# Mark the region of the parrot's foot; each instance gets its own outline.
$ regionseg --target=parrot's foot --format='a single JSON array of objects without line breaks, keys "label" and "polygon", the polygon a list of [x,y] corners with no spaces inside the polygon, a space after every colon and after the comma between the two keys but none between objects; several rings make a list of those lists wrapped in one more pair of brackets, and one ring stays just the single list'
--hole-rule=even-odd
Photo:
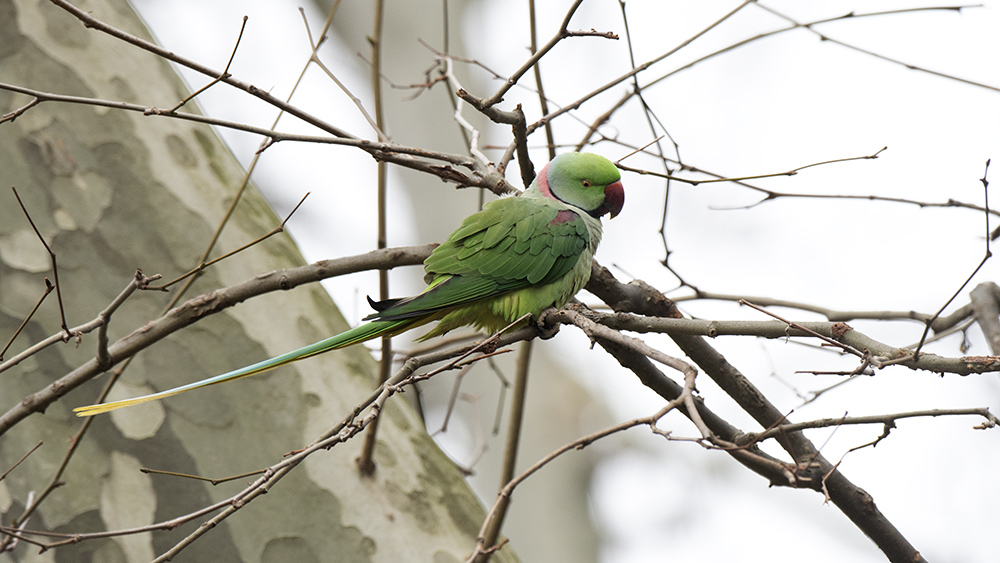
[{"label": "parrot's foot", "polygon": [[547,322],[547,313],[557,309],[550,308],[540,314],[538,320],[533,323],[538,333],[540,339],[547,340],[555,336],[559,332],[560,324],[555,322],[551,323]]}]

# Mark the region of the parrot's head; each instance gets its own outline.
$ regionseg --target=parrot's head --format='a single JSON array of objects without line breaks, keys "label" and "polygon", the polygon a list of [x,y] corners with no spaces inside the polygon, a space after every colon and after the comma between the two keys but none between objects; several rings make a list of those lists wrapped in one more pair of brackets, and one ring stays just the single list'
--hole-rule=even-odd
[{"label": "parrot's head", "polygon": [[619,171],[611,161],[597,154],[572,152],[557,156],[542,169],[535,181],[539,190],[546,195],[582,210],[597,219],[608,213],[612,219],[621,212],[624,202],[624,192]]}]

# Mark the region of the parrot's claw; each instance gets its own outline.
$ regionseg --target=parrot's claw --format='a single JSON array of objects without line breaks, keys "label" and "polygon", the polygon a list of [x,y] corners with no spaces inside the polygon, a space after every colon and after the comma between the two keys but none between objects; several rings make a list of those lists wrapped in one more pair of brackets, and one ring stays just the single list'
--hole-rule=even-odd
[{"label": "parrot's claw", "polygon": [[533,323],[538,333],[540,339],[545,340],[553,338],[559,331],[560,327],[560,323],[550,323],[546,322],[547,318],[547,311],[555,311],[555,309],[549,309],[542,312],[537,321]]}]

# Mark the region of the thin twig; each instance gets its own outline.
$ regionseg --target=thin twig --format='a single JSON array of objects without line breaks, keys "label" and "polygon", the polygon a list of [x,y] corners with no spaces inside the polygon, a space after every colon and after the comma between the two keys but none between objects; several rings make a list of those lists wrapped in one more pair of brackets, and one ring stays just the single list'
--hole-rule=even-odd
[{"label": "thin twig", "polygon": [[[0,474],[0,481],[2,481],[15,469],[26,459],[35,451],[43,445],[43,442],[40,441],[26,453],[6,471],[2,474]],[[1,548],[0,552],[2,552]]]},{"label": "thin twig", "polygon": [[[532,66],[539,102],[539,108],[543,116],[549,113],[548,103],[544,91],[541,68],[541,61],[539,60]],[[529,0],[528,6],[530,45],[530,52],[533,54],[538,51],[537,40],[537,28],[536,7],[535,0]],[[555,146],[555,142],[551,123],[546,123],[544,128],[546,137],[549,161],[556,157]]]},{"label": "thin twig", "polygon": [[[319,43],[314,43],[307,21],[306,30],[312,50],[310,58],[310,62],[314,64],[322,70],[352,102],[369,125],[374,131],[379,141],[386,142],[388,138],[383,131],[384,126],[378,118],[373,119],[365,108],[361,99],[354,95],[347,87],[322,61],[318,55]],[[373,72],[376,77],[381,76],[380,63],[377,68],[373,67]],[[335,12],[339,4],[338,0],[331,13]],[[382,85],[372,83],[379,91]],[[300,12],[305,21],[305,13],[300,7]],[[376,113],[379,113],[378,104],[376,100]],[[375,38],[369,37],[370,42]],[[378,14],[382,12],[377,9]],[[373,46],[373,50],[378,48]],[[328,22],[332,19],[328,18]]]},{"label": "thin twig", "polygon": [[800,171],[813,167],[837,163],[859,160],[877,159],[880,154],[888,148],[884,147],[869,155],[841,158],[811,163],[782,172],[778,172],[736,177],[724,177],[701,180],[680,177],[667,173],[662,173],[629,167],[624,165],[619,165],[620,169],[642,175],[651,175],[681,182],[696,186],[709,183],[728,182],[740,183],[749,180],[776,177],[797,175]]},{"label": "thin twig", "polygon": [[982,424],[974,427],[976,429],[992,428],[1000,424],[1000,419],[993,415],[988,408],[958,408],[956,409],[935,409],[895,413],[880,414],[867,416],[827,418],[794,423],[784,423],[762,432],[747,435],[751,440],[759,442],[789,432],[810,429],[856,425],[882,424],[888,426],[895,426],[895,422],[899,419],[949,416],[979,416],[987,420]]},{"label": "thin twig", "polygon": [[286,225],[293,215],[304,202],[311,192],[307,192],[279,225],[267,233],[225,254],[207,262],[203,261],[196,267],[184,274],[160,286],[144,288],[153,291],[163,291],[175,284],[183,280],[200,273],[209,267],[219,262],[235,255],[271,237],[284,231]]},{"label": "thin twig", "polygon": [[224,69],[220,75],[201,88],[187,96],[171,109],[166,111],[171,113],[175,112],[199,95],[224,79],[232,76],[228,71],[235,57],[244,33],[248,20],[248,16],[244,16],[242,22],[240,31],[228,61]]},{"label": "thin twig", "polygon": [[691,37],[687,39],[672,49],[640,65],[584,95],[573,102],[544,116],[534,123],[528,126],[527,131],[529,135],[549,121],[569,111],[577,109],[585,102],[644,71],[682,49],[724,22],[749,5],[753,4],[756,0],[746,0],[729,12]]},{"label": "thin twig", "polygon": [[3,362],[3,358],[6,353],[15,340],[37,311],[45,299],[52,291],[54,287],[48,277],[45,277],[44,280],[46,288],[41,296],[19,326],[15,331],[6,344],[0,352],[0,362]]},{"label": "thin twig", "polygon": [[989,183],[987,178],[990,161],[989,158],[986,162],[983,176],[980,180],[983,186],[984,193],[985,241],[985,253],[981,261],[963,283],[933,316],[933,318],[927,322],[919,342],[913,352],[914,356],[919,357],[921,350],[928,335],[931,329],[931,325],[958,296],[992,256],[991,247],[991,240],[989,222],[989,208],[988,189]]},{"label": "thin twig", "polygon": [[800,330],[823,341],[832,346],[840,348],[846,352],[862,358],[866,355],[863,352],[851,346],[807,328],[797,323],[787,320],[776,314],[748,301],[741,300],[739,305],[745,305],[774,318],[780,321],[788,324],[789,328]]},{"label": "thin twig", "polygon": [[[937,77],[955,81],[995,91],[1000,91],[1000,87],[990,85],[932,70],[883,55],[833,38],[814,29],[813,26],[827,22],[820,22],[809,24],[803,24],[788,16],[762,3],[757,3],[758,7],[793,24],[794,28],[804,28],[816,35],[823,41],[838,45],[890,63],[904,67],[909,70],[913,70],[933,75]],[[982,7],[981,5],[969,6],[933,7],[896,10],[874,14],[864,14],[856,15],[851,13],[839,18],[832,18],[832,20],[853,18],[868,15],[884,15],[890,13],[899,13],[926,10],[945,10],[960,11],[965,8]]]},{"label": "thin twig", "polygon": [[[148,277],[143,276],[142,280],[137,281],[137,278],[133,278],[122,292],[94,319],[83,324],[72,328],[68,331],[77,337],[100,328],[106,324],[106,318],[117,309],[134,290],[150,280],[159,279],[159,274]],[[7,370],[44,349],[59,342],[64,342],[65,336],[64,331],[50,336],[0,364],[0,373]]]},{"label": "thin twig", "polygon": [[49,255],[52,266],[54,283],[61,319],[61,327],[64,333],[64,340],[67,341],[73,336],[67,325],[61,292],[58,273],[56,254],[53,252],[36,226],[20,197],[15,186],[10,186],[19,205],[33,230]]},{"label": "thin twig", "polygon": [[224,483],[265,473],[266,469],[257,470],[227,477],[214,479],[200,476],[183,473],[154,469],[143,467],[138,470],[145,474],[152,474],[178,477],[200,481],[208,482],[214,486]]},{"label": "thin twig", "polygon": [[467,560],[467,563],[480,563],[485,562],[496,548],[502,547],[502,543],[495,546],[488,539],[489,531],[494,525],[494,521],[502,516],[502,512],[507,504],[514,490],[529,477],[562,455],[572,450],[579,450],[597,441],[617,433],[639,426],[655,427],[656,422],[682,403],[684,399],[678,399],[671,402],[652,415],[627,421],[581,438],[568,443],[547,455],[515,478],[509,480],[500,491],[498,497],[483,523],[476,544],[476,548]]},{"label": "thin twig", "polygon": [[525,409],[528,379],[530,371],[532,340],[522,343],[518,355],[511,407],[501,468],[500,489],[497,502],[494,508],[494,513],[490,520],[490,525],[486,530],[482,543],[486,548],[492,548],[496,543],[501,531],[511,496],[502,494],[505,486],[514,478]]},{"label": "thin twig", "polygon": [[[376,0],[374,12],[374,28],[369,40],[372,52],[371,80],[375,110],[375,126],[381,140],[388,140],[382,132],[385,128],[384,105],[381,87],[383,26],[384,22],[384,0]],[[378,249],[385,249],[387,245],[387,164],[380,160],[377,164],[376,205],[377,218],[376,233],[376,244]],[[361,453],[357,460],[357,464],[362,475],[372,475],[375,470],[374,456],[379,420],[375,418],[366,433]],[[392,337],[387,335],[381,338],[381,351],[379,377],[380,384],[386,382],[392,374],[393,364]],[[379,300],[384,301],[390,298],[389,279],[389,270],[384,268],[379,270]]]}]

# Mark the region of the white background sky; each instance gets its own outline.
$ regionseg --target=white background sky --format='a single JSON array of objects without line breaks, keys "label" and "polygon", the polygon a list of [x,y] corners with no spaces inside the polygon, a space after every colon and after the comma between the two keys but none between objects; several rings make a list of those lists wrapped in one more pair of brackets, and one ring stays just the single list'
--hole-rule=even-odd
[{"label": "white background sky", "polygon": [[[810,168],[795,176],[753,181],[757,185],[788,192],[868,194],[935,202],[951,199],[982,204],[982,173],[987,157],[997,161],[990,178],[1000,186],[1000,93],[915,71],[828,43],[801,29],[753,44],[688,70],[647,91],[647,100],[678,143],[686,163],[729,176],[773,173],[820,161],[866,155],[888,146],[879,158]],[[984,254],[984,216],[972,211],[853,201],[785,199],[743,210],[760,196],[736,185],[674,185],[668,224],[673,266],[689,281],[709,291],[767,296],[842,309],[934,312],[956,291]],[[606,539],[605,562],[706,561],[737,555],[744,561],[884,561],[879,552],[835,509],[814,493],[766,488],[761,479],[733,466],[726,457],[686,444],[668,444],[638,433],[628,439],[634,447],[609,459],[597,470],[592,505]],[[841,467],[932,562],[993,561],[1000,550],[994,523],[1000,492],[993,477],[1000,458],[1000,433],[972,431],[977,419],[904,420],[885,443],[848,455]],[[244,13],[251,19],[232,72],[240,79],[286,96],[308,53],[297,4],[284,2],[142,2],[137,5],[163,45],[215,68],[223,67]],[[305,191],[313,191],[308,208],[289,225],[309,260],[364,252],[374,246],[374,163],[361,153],[290,144],[269,150],[256,179],[283,215]],[[1000,21],[994,1],[983,6],[958,13],[925,12],[837,22],[817,28],[832,37],[911,64],[1000,87]],[[795,412],[794,420],[938,408],[1000,406],[1000,387],[995,376],[944,377],[892,368],[850,384]],[[608,224],[598,259],[623,279],[636,276],[677,297],[689,295],[662,266],[658,234],[664,184],[654,178],[625,174],[626,209]],[[803,369],[851,369],[853,363],[792,343],[723,338],[713,342],[783,410],[800,407],[796,393],[820,389],[836,380],[793,373]],[[504,75],[519,67],[526,53],[525,2],[479,2],[463,12],[461,50]],[[645,61],[684,41],[739,3],[631,1],[627,4],[637,61]],[[625,43],[589,38],[566,44],[544,60],[548,96],[565,104],[629,68]],[[661,402],[630,379],[607,377],[615,363],[599,352],[579,354],[586,340],[565,329],[555,344],[573,352],[582,383],[607,399],[615,417],[622,420],[653,413]],[[642,77],[645,82],[715,49],[784,25],[780,18],[752,6]],[[320,73],[311,73],[296,102],[360,136],[372,136],[355,109]],[[769,2],[765,4],[803,21],[847,13],[918,7],[924,2]],[[199,98],[209,115],[269,126],[276,113],[218,87]],[[368,103],[368,78],[354,51],[334,37],[322,52],[324,61]],[[377,294],[375,276],[359,275],[327,285],[348,319],[364,316],[363,294]],[[587,0],[569,28],[624,31],[617,1]],[[643,145],[653,138],[634,102],[601,131],[628,144]],[[856,321],[851,325],[884,342],[904,347],[919,339],[921,325]],[[881,426],[838,430],[822,450],[829,460],[880,434]],[[421,219],[399,204],[392,209],[391,245],[431,242],[413,230]],[[681,303],[686,313],[697,317],[763,319],[758,313],[723,302]],[[744,429],[756,429],[705,379],[699,386],[712,406]],[[540,37],[549,38],[569,2],[545,0],[539,13]],[[248,163],[260,139],[221,131],[240,159]],[[579,110],[587,123],[626,91],[623,86]],[[533,93],[514,90],[503,107],[523,102],[530,119],[539,117]],[[999,277],[994,258],[955,302],[965,305],[970,287]],[[583,128],[563,118],[557,130],[560,142],[575,143]],[[394,202],[418,197],[393,173]],[[589,149],[615,159],[630,151],[611,142]],[[953,336],[930,350],[957,357],[959,338]],[[447,234],[468,210],[434,219]],[[972,330],[970,354],[989,354],[979,331]],[[393,81],[416,83],[433,56],[427,52],[426,64]],[[396,294],[417,289],[413,275],[396,278]],[[633,158],[628,165],[659,170],[651,159]],[[678,418],[669,427],[686,436],[694,431]],[[815,315],[780,309],[795,320],[814,320]],[[493,141],[506,143],[506,129],[486,132]],[[312,27],[320,27],[324,16],[306,8]],[[832,434],[822,430],[809,435],[819,445]],[[673,354],[666,338],[648,341]],[[540,149],[533,154],[538,166],[547,158]],[[201,85],[205,79],[187,75],[188,84]]]}]

